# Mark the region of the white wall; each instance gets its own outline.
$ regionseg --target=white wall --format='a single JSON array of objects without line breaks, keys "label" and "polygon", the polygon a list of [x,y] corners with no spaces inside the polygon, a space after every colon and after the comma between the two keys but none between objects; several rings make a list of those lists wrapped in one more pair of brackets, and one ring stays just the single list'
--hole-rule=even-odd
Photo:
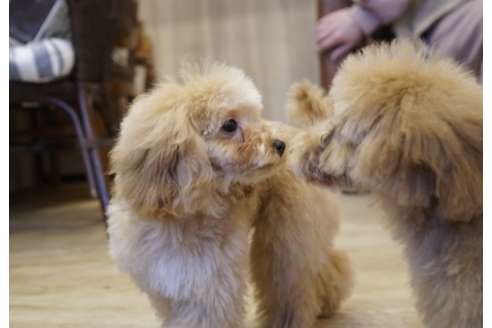
[{"label": "white wall", "polygon": [[288,122],[284,109],[287,91],[292,83],[306,78],[317,83],[319,79],[318,62],[315,50],[314,34],[316,13],[316,2],[311,0],[139,0],[139,15],[144,25],[144,30],[151,37],[156,67],[162,74],[175,74],[180,60],[185,56],[192,55],[214,59],[241,68],[252,78],[264,98],[263,116],[268,119]]}]

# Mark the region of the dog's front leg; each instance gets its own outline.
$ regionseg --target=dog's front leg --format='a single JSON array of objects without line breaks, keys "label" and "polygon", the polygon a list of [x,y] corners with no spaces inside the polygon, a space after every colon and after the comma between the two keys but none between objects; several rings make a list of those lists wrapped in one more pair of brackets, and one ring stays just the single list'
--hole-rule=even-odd
[{"label": "dog's front leg", "polygon": [[114,208],[112,220],[110,224],[111,237],[110,241],[111,253],[118,263],[121,271],[131,274],[134,282],[148,295],[155,310],[166,328],[243,328],[244,310],[243,298],[246,291],[246,281],[248,269],[248,244],[249,222],[237,215],[228,220],[189,220],[177,223],[157,221],[144,221],[132,216],[128,216]]},{"label": "dog's front leg", "polygon": [[[169,307],[170,311],[161,327],[165,328],[217,328],[215,327],[238,328],[243,327],[244,311],[242,300],[235,295],[230,295],[230,297],[224,297],[217,294],[214,296],[210,295],[210,303],[197,302],[193,300],[169,300]],[[154,305],[157,302],[153,301]]]},{"label": "dog's front leg", "polygon": [[483,328],[483,218],[481,214],[468,223],[460,223],[447,221],[441,218],[426,218],[435,221],[424,225],[420,222],[413,223],[408,220],[394,220],[395,235],[405,244],[405,252],[410,265],[411,277],[411,284],[417,297],[417,310],[423,319],[424,327],[431,328]]},{"label": "dog's front leg", "polygon": [[[191,275],[184,270],[183,274],[187,279],[178,283],[186,283],[190,281],[191,290],[186,287],[178,288],[179,294],[162,296],[162,293],[148,292],[149,298],[157,314],[163,321],[162,328],[215,328],[219,327],[234,328],[242,328],[243,324],[245,311],[243,298],[246,290],[246,270],[239,262],[230,262],[230,265],[224,265],[217,271],[207,272],[205,267],[199,275]],[[191,280],[196,281],[194,285]]]},{"label": "dog's front leg", "polygon": [[[155,298],[152,302],[156,310],[164,320],[163,327],[168,328],[242,328],[245,314],[244,301],[244,296],[246,292],[246,280],[248,268],[248,252],[247,227],[236,227],[228,231],[223,240],[219,243],[215,240],[202,239],[198,248],[201,253],[192,254],[183,249],[178,263],[183,266],[178,270],[175,281],[169,280],[168,284],[176,284],[176,288],[170,287],[165,291],[166,299]],[[168,268],[174,265],[168,262]]]}]

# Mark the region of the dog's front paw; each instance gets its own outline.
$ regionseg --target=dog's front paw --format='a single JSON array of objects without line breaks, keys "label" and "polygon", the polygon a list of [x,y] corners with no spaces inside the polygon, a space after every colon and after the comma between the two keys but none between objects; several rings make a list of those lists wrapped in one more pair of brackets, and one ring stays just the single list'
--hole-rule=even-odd
[{"label": "dog's front paw", "polygon": [[331,121],[326,121],[320,122],[314,126],[307,129],[298,134],[292,141],[289,159],[289,165],[296,175],[305,178],[313,178],[318,180],[322,180],[322,172],[320,171],[321,163],[320,159],[322,154],[331,142],[333,135],[333,129]]}]

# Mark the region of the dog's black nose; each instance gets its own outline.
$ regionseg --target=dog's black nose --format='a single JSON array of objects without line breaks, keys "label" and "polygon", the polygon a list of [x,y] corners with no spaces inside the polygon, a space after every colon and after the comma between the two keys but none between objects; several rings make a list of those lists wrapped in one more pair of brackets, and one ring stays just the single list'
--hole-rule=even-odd
[{"label": "dog's black nose", "polygon": [[273,148],[274,146],[276,150],[279,155],[282,156],[285,150],[286,146],[286,145],[283,141],[279,140],[275,140],[273,143]]}]

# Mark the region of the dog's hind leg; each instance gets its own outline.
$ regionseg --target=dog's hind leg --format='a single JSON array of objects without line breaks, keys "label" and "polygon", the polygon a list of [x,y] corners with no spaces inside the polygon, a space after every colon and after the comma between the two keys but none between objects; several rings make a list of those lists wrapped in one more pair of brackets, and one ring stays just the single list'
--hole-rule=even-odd
[{"label": "dog's hind leg", "polygon": [[[296,246],[288,240],[289,236],[283,234],[282,227],[278,226],[280,235],[275,235],[275,222],[269,228],[267,224],[258,224],[255,228],[251,253],[251,266],[257,301],[257,319],[261,328],[304,328],[312,326],[321,310],[321,305],[312,286],[313,275],[304,264],[297,261]],[[270,218],[275,220],[279,218]]]},{"label": "dog's hind leg", "polygon": [[284,171],[271,178],[268,191],[263,200],[263,204],[255,224],[250,257],[252,274],[257,296],[260,328],[309,328],[315,323],[317,316],[336,309],[341,300],[346,297],[351,286],[351,271],[346,257],[332,249],[332,240],[338,229],[338,209],[331,193],[315,186],[310,185],[295,176],[289,171]]}]

